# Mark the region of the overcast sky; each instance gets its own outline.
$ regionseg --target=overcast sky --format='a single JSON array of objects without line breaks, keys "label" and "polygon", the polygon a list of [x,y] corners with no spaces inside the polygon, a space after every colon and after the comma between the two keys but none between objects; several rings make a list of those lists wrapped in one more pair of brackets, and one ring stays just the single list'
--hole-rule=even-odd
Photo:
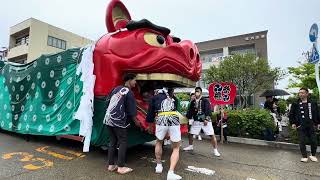
[{"label": "overcast sky", "polygon": [[[298,66],[297,61],[302,59],[302,52],[310,49],[311,45],[308,39],[308,34],[311,24],[315,22],[320,23],[320,0],[197,0],[122,0],[130,12],[132,19],[138,20],[144,18],[146,18],[159,25],[169,27],[173,34],[183,39],[188,39],[197,42],[259,31],[268,30],[268,55],[271,66],[285,69],[289,66]],[[109,1],[93,0],[88,1],[78,0],[53,0],[49,1],[41,0],[5,0],[1,2],[0,19],[0,46],[8,46],[9,32],[9,27],[14,25],[28,18],[32,17],[91,39],[96,40],[106,32],[104,20],[106,7]],[[287,80],[282,80],[278,87],[284,89],[287,85]]]}]

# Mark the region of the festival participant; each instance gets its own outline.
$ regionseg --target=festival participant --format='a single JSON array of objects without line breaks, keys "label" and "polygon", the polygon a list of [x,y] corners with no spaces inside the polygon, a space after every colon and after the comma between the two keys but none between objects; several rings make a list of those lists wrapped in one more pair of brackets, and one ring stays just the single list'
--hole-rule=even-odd
[{"label": "festival participant", "polygon": [[[217,141],[215,136],[214,131],[212,124],[210,114],[211,116],[211,111],[210,102],[206,99],[202,97],[202,88],[200,87],[196,87],[195,89],[195,93],[196,99],[192,101],[190,106],[187,112],[187,118],[192,121],[193,121],[189,133],[193,135],[199,135],[200,131],[203,130],[205,134],[211,137],[211,143],[213,147],[213,153],[214,155],[219,157],[221,155],[218,151]],[[193,139],[189,137],[189,146],[188,146],[182,150],[187,151],[193,150]]]},{"label": "festival participant", "polygon": [[311,145],[311,156],[309,156],[310,160],[316,162],[318,161],[316,157],[317,143],[316,135],[315,131],[315,127],[320,128],[320,126],[318,106],[316,102],[312,102],[308,97],[309,96],[309,92],[307,88],[301,88],[299,91],[299,100],[296,102],[292,104],[289,115],[289,119],[293,129],[297,129],[300,143],[300,150],[302,155],[301,162],[306,162],[308,161],[306,148],[306,135],[310,141]]},{"label": "festival participant", "polygon": [[156,139],[155,153],[157,165],[156,164],[155,171],[157,173],[162,173],[163,167],[161,162],[162,154],[162,144],[164,139],[167,134],[169,135],[172,142],[173,151],[171,155],[170,162],[170,166],[169,170],[167,174],[167,180],[175,180],[182,179],[182,177],[174,173],[174,170],[179,159],[179,152],[181,137],[179,117],[177,113],[177,104],[175,99],[171,96],[168,93],[165,89],[162,89],[157,91],[156,95],[151,99],[147,115],[147,121],[149,124],[149,132],[151,133],[153,123],[156,122],[156,128],[155,133],[157,140]]},{"label": "festival participant", "polygon": [[[137,126],[140,126],[140,124],[136,119],[137,110],[136,107],[136,101],[133,93],[130,89],[135,87],[136,83],[136,74],[125,74],[123,79],[125,83],[124,86],[119,86],[114,89],[111,93],[110,97],[111,97],[104,121],[108,128],[110,137],[110,144],[108,150],[108,171],[116,171],[120,174],[125,174],[131,172],[133,169],[125,166],[125,162],[128,138],[127,133],[127,129],[130,125],[129,121],[134,121]],[[115,163],[114,157],[116,149],[119,144],[118,157],[118,162],[116,166]]]}]

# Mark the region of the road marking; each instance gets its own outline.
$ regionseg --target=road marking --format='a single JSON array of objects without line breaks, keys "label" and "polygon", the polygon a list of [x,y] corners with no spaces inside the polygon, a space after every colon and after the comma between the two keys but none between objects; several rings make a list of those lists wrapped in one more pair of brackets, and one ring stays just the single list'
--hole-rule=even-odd
[{"label": "road marking", "polygon": [[[24,165],[23,168],[29,170],[38,170],[44,168],[49,168],[53,166],[54,162],[43,158],[35,157],[31,154],[26,152],[11,152],[13,153],[9,153],[2,155],[2,159],[9,160],[16,156],[20,157],[20,159],[17,159],[21,162],[32,162],[37,164],[41,163],[43,165],[35,165],[31,163],[29,164]],[[36,149],[34,149],[38,152],[52,156],[59,159],[67,160],[71,160],[75,158],[82,158],[86,156],[82,153],[77,152],[70,150],[65,150],[65,153],[73,155],[74,157],[67,156],[50,150],[47,150],[51,147],[49,146],[43,146],[45,147],[40,147]]]},{"label": "road marking", "polygon": [[87,155],[85,155],[82,153],[77,152],[69,150],[67,150],[66,153],[74,155],[80,158],[82,158],[86,156]]},{"label": "road marking", "polygon": [[43,165],[41,166],[37,166],[32,164],[28,164],[22,167],[29,170],[36,170],[44,168],[49,168],[53,166],[53,162],[52,161],[41,158],[32,158],[31,160],[32,162],[36,162],[39,161],[43,163]]},{"label": "road marking", "polygon": [[184,169],[191,172],[193,172],[207,175],[212,176],[216,173],[214,172],[216,171],[205,168],[201,168],[193,166],[189,166],[186,168]]},{"label": "road marking", "polygon": [[65,160],[70,160],[74,159],[74,157],[66,156],[52,151],[46,150],[50,147],[49,146],[45,146],[43,147],[37,148],[36,151],[46,154],[47,154],[54,157]]},{"label": "road marking", "polygon": [[53,162],[42,158],[33,158],[34,156],[26,152],[14,152],[12,153],[8,153],[3,155],[2,158],[3,159],[7,160],[13,158],[13,156],[22,156],[22,159],[19,159],[20,162],[39,162],[39,161],[44,165],[40,166],[35,165],[31,164],[28,164],[22,167],[25,169],[30,170],[36,170],[44,168],[48,168],[53,166]]}]

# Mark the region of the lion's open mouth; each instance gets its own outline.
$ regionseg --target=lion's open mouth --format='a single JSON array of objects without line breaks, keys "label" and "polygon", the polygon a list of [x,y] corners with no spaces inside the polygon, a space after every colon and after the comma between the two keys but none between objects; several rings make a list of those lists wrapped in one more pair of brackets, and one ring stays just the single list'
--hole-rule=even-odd
[{"label": "lion's open mouth", "polygon": [[196,82],[193,81],[180,75],[173,74],[169,73],[152,73],[150,74],[137,74],[137,85],[135,89],[134,87],[134,93],[137,101],[138,109],[141,113],[146,115],[146,114],[150,100],[154,95],[156,89],[159,89],[164,87],[169,88],[190,87],[194,87],[196,83]]},{"label": "lion's open mouth", "polygon": [[179,75],[168,73],[152,73],[150,74],[138,74],[137,76],[137,80],[141,82],[148,83],[148,81],[156,82],[159,84],[157,84],[158,86],[174,88],[177,87],[194,87],[196,84],[197,83],[189,79]]}]

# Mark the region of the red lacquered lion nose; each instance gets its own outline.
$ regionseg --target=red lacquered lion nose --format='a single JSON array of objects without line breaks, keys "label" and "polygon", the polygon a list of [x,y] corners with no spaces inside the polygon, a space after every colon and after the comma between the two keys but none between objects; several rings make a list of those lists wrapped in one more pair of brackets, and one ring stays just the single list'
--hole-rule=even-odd
[{"label": "red lacquered lion nose", "polygon": [[191,65],[195,67],[195,70],[200,77],[201,69],[202,65],[200,61],[200,57],[199,52],[197,47],[192,41],[188,40],[184,40],[179,43],[183,49],[190,62]]}]

